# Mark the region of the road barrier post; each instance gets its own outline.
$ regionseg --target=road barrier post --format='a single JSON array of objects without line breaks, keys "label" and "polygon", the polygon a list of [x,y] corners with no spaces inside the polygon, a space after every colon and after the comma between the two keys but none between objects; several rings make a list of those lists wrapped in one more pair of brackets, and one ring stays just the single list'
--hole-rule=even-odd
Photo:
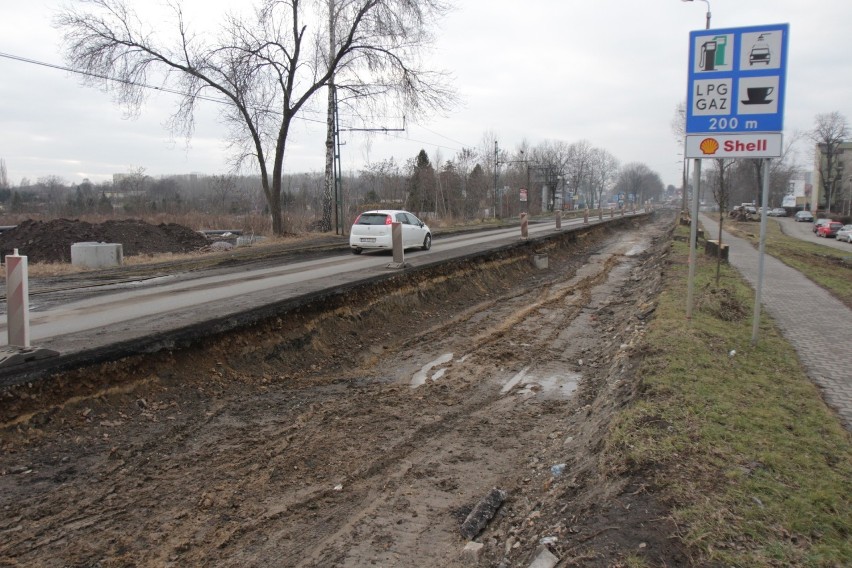
[{"label": "road barrier post", "polygon": [[5,257],[6,264],[7,302],[7,320],[8,342],[9,346],[30,347],[30,330],[28,292],[28,258],[18,254],[18,249],[14,249],[14,253]]},{"label": "road barrier post", "polygon": [[583,224],[588,224],[589,222],[589,210],[587,207],[584,211]]},{"label": "road barrier post", "polygon": [[521,239],[528,239],[528,222],[527,213],[523,212],[521,214]]},{"label": "road barrier post", "polygon": [[555,227],[557,230],[561,229],[561,225],[562,215],[561,210],[557,210],[555,213]]},{"label": "road barrier post", "polygon": [[396,265],[404,265],[404,252],[402,232],[402,227],[400,222],[392,222],[392,240],[393,260]]}]

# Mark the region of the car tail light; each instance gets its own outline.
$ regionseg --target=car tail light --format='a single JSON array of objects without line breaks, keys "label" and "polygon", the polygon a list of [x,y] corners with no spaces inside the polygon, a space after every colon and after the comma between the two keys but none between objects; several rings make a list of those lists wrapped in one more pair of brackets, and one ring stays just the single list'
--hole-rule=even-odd
[{"label": "car tail light", "polygon": [[392,225],[393,221],[391,214],[386,216],[385,225]]}]

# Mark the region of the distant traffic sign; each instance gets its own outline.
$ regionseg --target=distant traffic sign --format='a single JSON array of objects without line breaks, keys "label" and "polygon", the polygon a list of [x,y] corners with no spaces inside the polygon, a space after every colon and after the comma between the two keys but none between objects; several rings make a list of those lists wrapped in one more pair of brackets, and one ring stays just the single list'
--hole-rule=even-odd
[{"label": "distant traffic sign", "polygon": [[725,134],[775,132],[780,133],[783,129],[783,116],[789,24],[763,26],[695,31],[690,33],[688,91],[686,126],[686,134]]}]

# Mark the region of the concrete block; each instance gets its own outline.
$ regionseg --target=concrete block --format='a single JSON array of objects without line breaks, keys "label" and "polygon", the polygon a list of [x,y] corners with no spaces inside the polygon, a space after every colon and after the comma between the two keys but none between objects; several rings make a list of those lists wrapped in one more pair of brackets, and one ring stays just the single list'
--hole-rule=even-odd
[{"label": "concrete block", "polygon": [[123,245],[119,243],[80,242],[71,245],[71,265],[86,268],[101,268],[119,266],[123,264]]},{"label": "concrete block", "polygon": [[537,269],[547,269],[549,266],[548,255],[544,254],[535,254],[533,260],[534,264]]}]

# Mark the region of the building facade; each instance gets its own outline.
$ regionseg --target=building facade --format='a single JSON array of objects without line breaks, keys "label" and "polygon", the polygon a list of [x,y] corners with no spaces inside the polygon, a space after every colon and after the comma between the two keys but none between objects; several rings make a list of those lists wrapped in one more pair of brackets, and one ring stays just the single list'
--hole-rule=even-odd
[{"label": "building facade", "polygon": [[822,211],[839,215],[852,215],[852,142],[844,142],[839,144],[832,157],[830,167],[825,145],[817,144],[815,148],[814,171],[812,189],[812,194],[809,205],[812,212]]}]

